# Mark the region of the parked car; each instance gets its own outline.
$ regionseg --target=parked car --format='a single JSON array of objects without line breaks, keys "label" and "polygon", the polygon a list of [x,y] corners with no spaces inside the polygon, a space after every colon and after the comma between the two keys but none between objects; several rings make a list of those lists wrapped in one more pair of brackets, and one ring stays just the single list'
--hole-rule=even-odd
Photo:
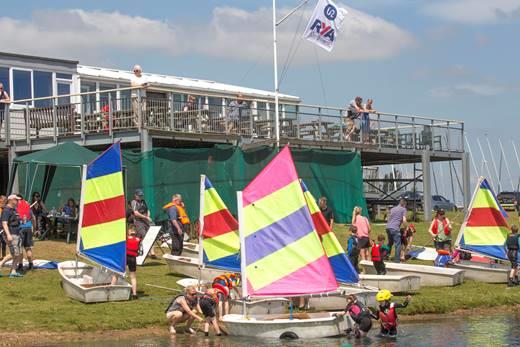
[{"label": "parked car", "polygon": [[415,200],[416,204],[422,204],[423,196],[423,194],[419,192],[407,191],[406,191],[397,198],[406,200],[408,205],[411,205]]},{"label": "parked car", "polygon": [[500,203],[505,210],[515,210],[517,202],[520,201],[520,192],[500,192],[497,196],[497,198]]},{"label": "parked car", "polygon": [[457,210],[457,206],[455,204],[444,197],[440,195],[432,195],[432,206],[433,210],[443,209],[446,211],[455,211]]}]

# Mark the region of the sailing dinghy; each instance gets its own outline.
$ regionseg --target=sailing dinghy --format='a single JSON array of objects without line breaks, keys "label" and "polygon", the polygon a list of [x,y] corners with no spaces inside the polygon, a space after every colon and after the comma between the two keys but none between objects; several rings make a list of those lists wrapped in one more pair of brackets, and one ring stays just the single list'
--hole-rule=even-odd
[{"label": "sailing dinghy", "polygon": [[[244,297],[289,297],[327,293],[337,290],[338,286],[332,269],[311,219],[299,181],[289,148],[286,146],[249,184],[242,192],[237,192],[241,254],[242,293]],[[350,321],[345,317],[337,317],[328,312],[276,315],[252,315],[245,308],[242,315],[224,315],[223,321],[229,334],[236,336],[252,336],[266,338],[280,338],[289,333],[300,338],[317,338],[341,335],[350,325]]]},{"label": "sailing dinghy", "polygon": [[[94,263],[98,266],[88,264],[75,260],[58,263],[58,269],[66,295],[73,299],[86,303],[129,300],[131,290],[131,285],[123,279],[126,268],[126,205],[123,186],[122,163],[120,143],[116,143],[89,164],[83,167],[81,192],[80,215],[77,240],[77,255]],[[114,274],[118,281],[113,286],[111,283]]]},{"label": "sailing dinghy", "polygon": [[[481,255],[493,260],[508,261],[504,245],[509,233],[509,226],[506,219],[507,214],[500,204],[496,196],[491,187],[485,178],[481,177],[477,183],[469,209],[458,235],[455,246],[460,249]],[[507,283],[510,268],[504,264],[499,264],[493,261],[486,262],[465,261],[463,260],[449,265],[451,267],[464,270],[466,278],[487,283]]]}]

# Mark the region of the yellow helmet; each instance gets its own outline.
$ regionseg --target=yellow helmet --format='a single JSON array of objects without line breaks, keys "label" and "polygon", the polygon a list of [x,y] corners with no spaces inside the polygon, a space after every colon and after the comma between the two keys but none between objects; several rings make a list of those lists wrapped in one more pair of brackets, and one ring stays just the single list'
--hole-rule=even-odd
[{"label": "yellow helmet", "polygon": [[379,302],[386,301],[391,299],[393,295],[392,294],[389,290],[383,289],[378,292],[376,296],[376,300]]}]

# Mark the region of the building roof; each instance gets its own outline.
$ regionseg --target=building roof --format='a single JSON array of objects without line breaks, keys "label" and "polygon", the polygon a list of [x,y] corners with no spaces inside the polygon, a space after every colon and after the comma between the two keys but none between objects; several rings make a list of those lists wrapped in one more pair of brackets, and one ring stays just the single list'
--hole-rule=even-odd
[{"label": "building roof", "polygon": [[[247,97],[274,99],[274,92],[220,83],[213,81],[165,75],[147,73],[143,73],[147,80],[151,85],[188,90],[198,90],[202,92],[213,92],[221,94],[226,94],[235,95],[240,93]],[[78,74],[82,77],[112,80],[129,81],[134,72],[129,71],[89,66],[82,65],[78,65]],[[300,97],[283,94],[279,94],[280,100],[295,102],[300,102]]]},{"label": "building roof", "polygon": [[63,59],[46,57],[31,55],[22,54],[5,52],[0,52],[0,56],[8,57],[13,58],[20,58],[32,60],[37,60],[44,61],[61,63],[77,65],[79,61]]},{"label": "building roof", "polygon": [[80,167],[89,163],[97,157],[96,153],[73,142],[64,142],[66,143],[59,144],[53,147],[21,156],[14,159],[14,163],[32,163],[36,164],[57,166],[74,167]]}]

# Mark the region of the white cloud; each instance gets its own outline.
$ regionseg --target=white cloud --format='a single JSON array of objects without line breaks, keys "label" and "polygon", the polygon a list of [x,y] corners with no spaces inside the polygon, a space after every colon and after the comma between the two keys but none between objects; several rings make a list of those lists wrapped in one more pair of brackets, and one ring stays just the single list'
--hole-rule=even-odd
[{"label": "white cloud", "polygon": [[434,97],[442,98],[446,98],[456,96],[465,95],[469,95],[485,97],[489,97],[499,95],[509,91],[509,88],[499,85],[493,85],[486,83],[463,83],[458,85],[442,87],[435,88],[430,90],[430,95]]},{"label": "white cloud", "polygon": [[[6,51],[78,59],[83,62],[91,64],[106,60],[106,56],[117,56],[117,54],[141,54],[146,51],[171,56],[195,53],[224,58],[264,62],[270,63],[272,54],[271,9],[263,8],[250,12],[234,8],[216,7],[211,20],[208,24],[189,22],[180,24],[137,16],[131,16],[118,12],[87,11],[79,9],[38,11],[28,20],[20,20],[7,17],[0,17],[0,43],[2,50]],[[345,61],[367,59],[384,59],[395,55],[414,44],[414,38],[410,33],[387,21],[347,7],[349,12],[339,37],[336,49],[331,53],[320,53],[320,61]],[[311,11],[311,8],[304,14],[299,31],[294,35],[299,21],[299,16],[294,16],[280,27],[279,33],[280,49],[279,57],[282,63],[294,36],[299,41]],[[298,52],[293,60],[299,64],[314,63],[314,46],[307,42],[300,42]],[[280,16],[288,11],[280,10]]]},{"label": "white cloud", "polygon": [[467,24],[486,24],[509,18],[520,17],[520,0],[444,0],[442,1],[433,1],[424,6],[423,10],[426,14],[449,21]]}]

